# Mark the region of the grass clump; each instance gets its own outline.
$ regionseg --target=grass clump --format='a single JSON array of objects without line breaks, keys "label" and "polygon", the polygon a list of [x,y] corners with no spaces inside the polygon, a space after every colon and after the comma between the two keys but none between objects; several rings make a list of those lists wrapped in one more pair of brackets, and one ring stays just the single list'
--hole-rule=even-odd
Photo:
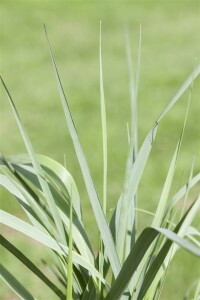
[{"label": "grass clump", "polygon": [[[5,237],[1,235],[1,243],[5,249],[23,264],[49,288],[59,299],[125,299],[130,300],[153,299],[159,299],[163,288],[168,268],[177,250],[181,247],[200,258],[200,250],[199,243],[196,237],[200,233],[192,224],[200,206],[199,194],[187,209],[185,204],[179,217],[176,207],[183,198],[186,203],[190,191],[200,180],[200,173],[193,175],[194,161],[186,184],[171,198],[170,193],[187,119],[193,82],[200,75],[200,65],[196,66],[194,70],[155,121],[139,150],[137,139],[137,95],[139,80],[141,37],[139,43],[138,60],[135,81],[132,72],[130,49],[128,35],[126,41],[130,83],[131,115],[131,125],[128,131],[129,151],[126,166],[124,183],[121,194],[109,222],[106,215],[107,201],[107,137],[106,114],[104,94],[101,47],[101,32],[100,36],[100,88],[103,154],[103,201],[101,202],[95,188],[87,162],[81,145],[64,91],[47,34],[45,29],[48,44],[56,80],[67,125],[69,131],[84,180],[99,232],[99,248],[94,251],[83,222],[81,202],[78,190],[72,177],[65,167],[48,157],[36,154],[34,149],[5,82],[1,79],[18,126],[29,155],[17,155],[8,159],[1,155],[1,185],[14,196],[21,206],[29,221],[25,221],[5,211],[1,211],[1,223],[39,242],[46,247],[52,250],[52,254],[55,258],[55,263],[50,268],[54,277],[45,275],[22,251],[18,249]],[[139,208],[138,187],[155,140],[159,124],[168,112],[180,99],[187,89],[190,89],[188,104],[182,130],[176,146],[158,204],[151,223],[138,234],[138,214]],[[1,275],[4,281],[23,299],[36,299],[36,295],[31,293],[5,266],[1,265]],[[193,299],[198,299],[199,284],[194,292]]]}]

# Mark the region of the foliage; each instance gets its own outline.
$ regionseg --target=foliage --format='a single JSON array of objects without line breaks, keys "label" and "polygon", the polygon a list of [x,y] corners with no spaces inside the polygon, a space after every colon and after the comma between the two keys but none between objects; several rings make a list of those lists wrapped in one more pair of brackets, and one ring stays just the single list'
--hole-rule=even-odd
[{"label": "foliage", "polygon": [[[29,155],[17,155],[8,159],[1,155],[1,185],[11,193],[21,205],[30,222],[25,221],[5,211],[1,211],[1,223],[14,229],[39,242],[50,249],[55,257],[55,264],[51,269],[57,279],[56,283],[46,275],[25,255],[5,238],[1,235],[1,242],[4,247],[27,267],[61,299],[107,299],[159,299],[169,266],[177,250],[181,247],[199,257],[200,253],[199,241],[195,238],[200,234],[192,224],[200,206],[200,195],[186,210],[184,205],[180,216],[177,216],[177,206],[183,198],[186,204],[190,190],[200,181],[200,173],[193,175],[194,161],[187,182],[171,199],[169,197],[186,124],[190,101],[193,82],[200,73],[200,65],[196,66],[194,70],[158,117],[146,137],[139,151],[137,143],[137,95],[139,80],[141,38],[140,34],[136,79],[133,81],[129,42],[127,34],[127,53],[130,83],[131,115],[132,119],[130,128],[128,132],[129,150],[126,167],[124,185],[115,209],[109,223],[106,215],[107,199],[107,133],[105,104],[103,82],[101,48],[101,33],[100,37],[100,82],[103,152],[103,200],[101,204],[97,194],[85,156],[82,148],[79,139],[64,91],[49,41],[46,33],[48,44],[65,118],[78,160],[100,235],[99,242],[99,249],[95,255],[83,222],[80,197],[75,182],[67,170],[57,162],[45,156],[36,155],[31,142],[6,85],[1,79],[22,137]],[[160,123],[169,110],[177,103],[188,88],[190,88],[188,105],[182,131],[171,161],[168,172],[152,223],[149,227],[143,229],[142,233],[138,235],[138,187],[155,140]],[[1,264],[1,276],[22,299],[37,299]],[[199,284],[194,295],[194,299],[198,298]]]}]

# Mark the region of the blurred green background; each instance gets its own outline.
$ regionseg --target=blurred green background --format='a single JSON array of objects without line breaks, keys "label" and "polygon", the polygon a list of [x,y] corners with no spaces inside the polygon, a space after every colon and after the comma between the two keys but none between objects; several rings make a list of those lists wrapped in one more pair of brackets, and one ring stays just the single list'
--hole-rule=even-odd
[{"label": "blurred green background", "polygon": [[[108,199],[109,203],[108,214],[111,212],[119,196],[123,184],[125,164],[128,146],[126,125],[130,118],[128,77],[124,36],[124,25],[129,27],[133,60],[136,64],[140,23],[142,27],[142,46],[138,112],[140,145],[158,115],[193,69],[200,52],[200,2],[191,0],[169,1],[67,1],[7,0],[1,2],[1,72],[7,84],[32,141],[36,152],[49,156],[63,163],[65,154],[68,169],[75,179],[81,196],[85,225],[88,229],[95,249],[98,235],[87,195],[65,122],[44,34],[43,23],[46,24],[62,80],[76,125],[100,198],[102,194],[102,150],[99,90],[99,22],[102,19],[102,40],[104,85],[107,111],[108,139]],[[139,189],[139,207],[154,211],[159,198],[170,161],[182,128],[189,93],[187,92],[182,99],[170,112],[160,126],[159,132]],[[199,150],[200,132],[198,123],[200,110],[199,98],[200,87],[198,78],[194,86],[188,121],[173,187],[172,194],[185,183],[189,175],[193,154],[196,158],[195,165],[195,174],[200,168]],[[165,300],[169,299],[174,300],[181,299],[188,286],[193,283],[198,276],[197,259],[181,250],[170,267],[161,299]],[[5,94],[1,85],[1,151],[6,155],[26,152]],[[13,259],[2,250],[1,258],[8,268],[18,275],[19,279],[32,291],[36,290],[38,299],[54,299],[53,295]],[[41,267],[40,256],[50,259],[50,255],[42,247],[11,230],[1,228],[3,233],[8,235],[11,241],[30,256]],[[18,215],[23,213],[15,202],[5,191],[1,190],[1,208]],[[0,289],[1,299],[17,299],[3,283]],[[140,214],[140,229],[152,219]],[[192,199],[198,191],[191,195]]]}]

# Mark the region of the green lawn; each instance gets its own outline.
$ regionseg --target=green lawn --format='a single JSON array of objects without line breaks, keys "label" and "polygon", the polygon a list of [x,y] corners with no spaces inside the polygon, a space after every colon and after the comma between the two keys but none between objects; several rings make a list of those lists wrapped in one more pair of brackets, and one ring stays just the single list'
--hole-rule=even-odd
[{"label": "green lawn", "polygon": [[[102,36],[104,85],[107,111],[109,160],[108,185],[109,212],[111,211],[119,196],[124,176],[125,160],[128,148],[127,141],[126,124],[130,120],[128,78],[124,38],[124,25],[128,25],[130,31],[133,60],[136,62],[140,22],[142,26],[142,46],[138,112],[139,126],[139,141],[140,145],[157,116],[193,69],[197,56],[199,60],[200,12],[199,1],[86,1],[70,1],[6,0],[1,2],[1,63],[2,75],[8,86],[21,116],[29,133],[36,151],[53,158],[63,163],[65,154],[68,169],[76,181],[82,200],[85,223],[95,247],[97,239],[97,232],[90,222],[93,222],[92,213],[69,135],[67,131],[42,25],[46,23],[56,59],[81,141],[86,154],[99,195],[102,196],[102,162],[99,84],[99,20],[102,19]],[[186,109],[188,93],[186,93],[161,124],[157,139],[140,186],[139,197],[139,207],[151,210],[155,209],[173,152],[180,134]],[[185,183],[189,175],[193,155],[196,156],[195,173],[200,169],[199,148],[200,132],[198,124],[200,109],[199,101],[200,87],[198,79],[194,85],[189,117],[173,187],[172,193]],[[161,299],[180,300],[189,284],[193,282],[198,275],[197,259],[181,250],[168,272],[165,288]],[[26,152],[2,86],[1,88],[1,150],[4,155]],[[2,257],[9,269],[13,269],[31,290],[38,289],[38,299],[47,299],[45,287],[37,288],[37,281],[25,269],[19,270],[19,266],[3,252]],[[43,250],[38,246],[36,252],[29,241],[23,242],[23,237],[7,230],[10,236],[10,240],[34,255],[33,259],[36,263]],[[21,210],[7,194],[1,190],[1,208],[21,215]],[[4,284],[0,290],[1,298],[9,300],[12,294]],[[141,214],[140,227],[146,225],[146,218]]]}]

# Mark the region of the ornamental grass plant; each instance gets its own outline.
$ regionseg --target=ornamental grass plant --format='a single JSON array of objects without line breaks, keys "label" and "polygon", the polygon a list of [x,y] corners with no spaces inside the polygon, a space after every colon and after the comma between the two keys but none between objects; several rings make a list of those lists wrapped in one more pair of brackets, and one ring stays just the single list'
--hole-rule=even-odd
[{"label": "ornamental grass plant", "polygon": [[[102,181],[103,199],[99,199],[76,129],[47,34],[46,27],[45,32],[62,106],[68,129],[80,167],[99,232],[98,249],[94,249],[84,225],[81,198],[81,194],[72,176],[65,167],[47,156],[36,154],[30,139],[27,133],[6,83],[1,79],[17,124],[27,150],[27,154],[13,156],[8,158],[1,154],[0,167],[1,185],[12,195],[17,199],[27,218],[22,218],[1,210],[1,223],[17,232],[34,240],[51,250],[53,259],[52,265],[43,260],[44,264],[49,266],[52,275],[47,275],[32,262],[31,258],[32,246],[29,257],[10,242],[7,236],[1,235],[1,243],[8,253],[13,256],[23,264],[36,276],[41,280],[42,286],[52,290],[55,299],[99,299],[113,300],[117,299],[138,300],[162,299],[162,292],[169,267],[177,251],[182,248],[189,252],[188,255],[195,255],[198,263],[200,255],[199,232],[193,223],[200,207],[200,195],[196,194],[195,200],[188,204],[190,190],[199,184],[200,178],[200,173],[194,174],[194,168],[195,160],[193,160],[187,182],[171,197],[170,193],[186,125],[192,92],[193,83],[200,74],[200,65],[196,65],[194,69],[159,115],[149,131],[140,148],[138,146],[137,95],[138,96],[141,45],[141,31],[139,43],[136,75],[133,76],[128,33],[126,36],[126,45],[129,76],[131,123],[127,127],[128,154],[123,186],[110,220],[107,216],[107,191],[109,187],[107,183],[107,130],[103,80],[101,45],[101,25],[100,27],[99,57],[100,73],[100,92],[102,135],[103,163],[103,176]],[[188,102],[182,128],[174,152],[162,190],[155,212],[141,211],[138,189],[144,170],[154,143],[159,126],[165,116],[189,89]],[[37,299],[37,292],[29,291],[25,285],[8,270],[6,264],[1,264],[0,269],[1,277],[21,299]],[[148,227],[138,229],[138,219],[146,214],[152,214],[152,220]],[[185,291],[188,299],[198,300],[200,292],[200,280],[190,294]],[[176,208],[183,202],[181,210]]]}]

